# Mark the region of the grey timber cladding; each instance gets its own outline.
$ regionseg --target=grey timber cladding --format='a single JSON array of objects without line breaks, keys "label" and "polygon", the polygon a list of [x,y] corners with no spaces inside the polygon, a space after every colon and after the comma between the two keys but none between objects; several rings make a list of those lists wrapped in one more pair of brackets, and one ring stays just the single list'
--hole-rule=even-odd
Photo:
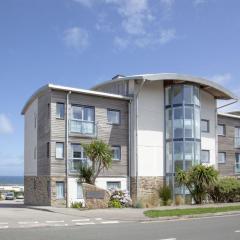
[{"label": "grey timber cladding", "polygon": [[47,156],[47,144],[50,140],[50,122],[49,118],[50,118],[48,109],[48,105],[50,102],[50,91],[46,90],[45,92],[38,97],[38,116],[37,133],[38,131],[37,138],[37,174],[38,176],[49,175],[50,173],[50,160]]},{"label": "grey timber cladding", "polygon": [[239,148],[235,148],[234,142],[235,134],[235,127],[240,127],[240,119],[234,118],[218,115],[218,124],[224,124],[226,128],[226,136],[218,136],[218,151],[221,152],[226,152],[226,163],[219,163],[218,165],[219,171],[221,175],[230,176],[236,175],[234,170],[236,157],[235,155],[236,153],[240,153],[240,149]]},{"label": "grey timber cladding", "polygon": [[[128,162],[128,101],[116,99],[77,93],[71,93],[69,99],[69,104],[68,108],[69,112],[69,118],[70,120],[71,105],[74,104],[81,105],[90,106],[94,107],[95,111],[95,121],[97,125],[97,138],[102,140],[110,145],[121,145],[121,161],[114,161],[111,169],[103,171],[99,176],[127,176]],[[66,104],[66,92],[54,90],[51,93],[51,176],[65,176],[65,164],[64,160],[60,160],[55,158],[55,142],[65,142],[65,123],[66,115],[64,120],[60,119],[56,119],[56,103],[60,102]],[[74,135],[70,133],[69,135],[68,158],[71,159],[70,143],[90,143],[94,138],[86,137],[75,134]],[[120,125],[112,125],[107,122],[107,108],[113,109],[120,110]]]}]

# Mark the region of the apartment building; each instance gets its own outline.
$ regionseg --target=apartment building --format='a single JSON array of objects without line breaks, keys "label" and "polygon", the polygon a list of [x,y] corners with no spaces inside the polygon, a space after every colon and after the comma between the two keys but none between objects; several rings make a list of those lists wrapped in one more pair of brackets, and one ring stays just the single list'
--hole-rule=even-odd
[{"label": "apartment building", "polygon": [[202,78],[184,75],[167,73],[169,74],[149,74],[124,77],[119,75],[108,81],[93,87],[91,91],[54,85],[50,84],[38,90],[27,102],[23,109],[22,113],[25,117],[25,200],[26,204],[47,205],[69,205],[73,202],[82,200],[81,186],[78,182],[77,171],[78,166],[84,161],[89,161],[85,158],[81,144],[89,142],[95,139],[100,139],[112,146],[114,157],[112,168],[102,173],[97,180],[96,185],[103,188],[119,188],[123,190],[128,189],[134,202],[140,199],[146,201],[156,195],[156,189],[165,182],[172,186],[174,195],[187,194],[184,190],[175,186],[175,174],[177,169],[187,169],[191,166],[200,162],[218,167],[217,100],[238,99],[230,91],[215,83]]},{"label": "apartment building", "polygon": [[226,176],[235,176],[239,178],[240,176],[240,117],[238,113],[237,115],[237,112],[230,113],[232,114],[220,113],[218,115],[218,169],[221,175]]}]

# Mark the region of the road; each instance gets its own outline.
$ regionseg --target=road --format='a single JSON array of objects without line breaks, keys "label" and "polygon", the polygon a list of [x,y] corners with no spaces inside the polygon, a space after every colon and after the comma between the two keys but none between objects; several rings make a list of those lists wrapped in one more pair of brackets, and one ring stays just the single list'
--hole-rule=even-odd
[{"label": "road", "polygon": [[[192,218],[170,220],[166,221],[160,220],[149,221],[149,219],[133,217],[139,215],[138,209],[125,209],[119,210],[115,209],[79,211],[74,209],[63,209],[45,208],[33,209],[24,207],[20,202],[1,202],[0,207],[0,240],[43,240],[48,239],[55,240],[77,240],[81,239],[86,240],[124,240],[179,240],[201,240],[205,239],[218,240],[224,239],[231,240],[240,239],[240,213],[231,215],[207,217],[191,219]],[[126,215],[121,215],[124,211]]]}]

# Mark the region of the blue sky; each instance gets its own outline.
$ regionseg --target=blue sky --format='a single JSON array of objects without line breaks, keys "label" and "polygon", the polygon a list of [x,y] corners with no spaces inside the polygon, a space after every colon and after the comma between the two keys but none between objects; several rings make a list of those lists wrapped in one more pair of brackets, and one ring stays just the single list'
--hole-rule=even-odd
[{"label": "blue sky", "polygon": [[144,73],[175,72],[207,77],[225,86],[240,95],[240,1],[236,0],[20,0],[2,0],[0,4],[0,81],[1,85],[0,102],[0,175],[23,175],[23,118],[20,114],[21,109],[28,98],[36,89],[47,83],[52,83],[83,88],[89,88],[99,82],[106,80],[119,73],[127,75]]}]

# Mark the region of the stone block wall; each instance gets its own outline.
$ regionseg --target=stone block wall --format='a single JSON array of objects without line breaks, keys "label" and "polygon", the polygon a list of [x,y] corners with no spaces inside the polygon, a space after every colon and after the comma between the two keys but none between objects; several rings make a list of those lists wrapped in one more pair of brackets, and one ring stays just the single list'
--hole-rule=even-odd
[{"label": "stone block wall", "polygon": [[155,177],[149,176],[142,176],[138,177],[138,184],[137,182],[137,178],[135,177],[131,177],[130,187],[131,189],[131,196],[133,203],[134,204],[135,204],[140,201],[143,205],[145,207],[151,207],[158,206],[159,204],[159,200],[158,191],[157,191],[164,183],[164,177],[160,176],[153,176]]},{"label": "stone block wall", "polygon": [[48,187],[50,183],[50,177],[46,176],[25,176],[24,179],[24,204],[29,205],[37,205],[39,206],[50,205],[50,190]]}]

